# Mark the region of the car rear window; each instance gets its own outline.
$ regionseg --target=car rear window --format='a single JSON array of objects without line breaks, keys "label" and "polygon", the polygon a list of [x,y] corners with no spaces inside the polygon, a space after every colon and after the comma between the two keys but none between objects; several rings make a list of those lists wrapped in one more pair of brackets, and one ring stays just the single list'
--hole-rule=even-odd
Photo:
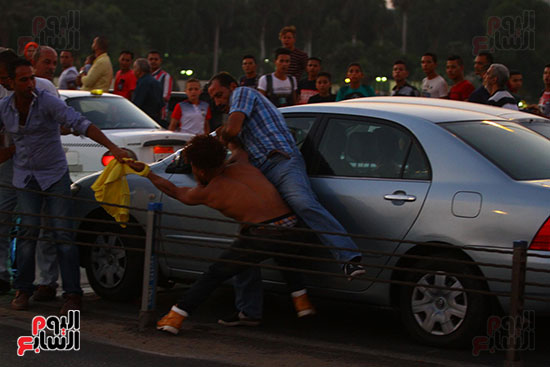
[{"label": "car rear window", "polygon": [[523,123],[520,121],[521,124],[526,127],[532,130],[537,132],[545,137],[550,139],[550,121],[546,122],[536,122],[538,121],[533,122],[529,122]]},{"label": "car rear window", "polygon": [[66,100],[66,103],[82,114],[101,130],[114,129],[160,129],[161,127],[154,121],[137,107],[127,100],[123,98],[103,97],[88,97],[70,98]]},{"label": "car rear window", "polygon": [[444,123],[440,125],[457,136],[491,161],[515,180],[534,180],[550,178],[550,141],[538,134],[513,122],[493,121],[470,121],[466,122]]}]

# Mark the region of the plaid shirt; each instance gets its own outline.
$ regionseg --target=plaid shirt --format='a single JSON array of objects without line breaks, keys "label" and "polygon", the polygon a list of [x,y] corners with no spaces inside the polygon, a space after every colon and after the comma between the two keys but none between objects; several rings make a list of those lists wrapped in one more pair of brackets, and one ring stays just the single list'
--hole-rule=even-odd
[{"label": "plaid shirt", "polygon": [[238,87],[233,92],[231,96],[230,107],[230,114],[234,112],[242,112],[246,117],[239,135],[249,155],[249,158],[252,164],[257,167],[264,163],[270,153],[274,151],[279,151],[290,155],[295,149],[295,142],[287,126],[283,116],[273,104],[257,90],[246,87]]}]

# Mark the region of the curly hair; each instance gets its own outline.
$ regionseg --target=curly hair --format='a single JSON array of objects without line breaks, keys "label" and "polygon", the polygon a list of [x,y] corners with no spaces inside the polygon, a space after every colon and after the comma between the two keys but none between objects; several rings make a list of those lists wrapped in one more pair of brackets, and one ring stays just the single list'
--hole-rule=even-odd
[{"label": "curly hair", "polygon": [[197,135],[187,144],[184,150],[184,154],[186,161],[199,169],[209,170],[217,168],[221,166],[225,160],[226,156],[226,150],[223,144],[217,139],[208,135]]}]

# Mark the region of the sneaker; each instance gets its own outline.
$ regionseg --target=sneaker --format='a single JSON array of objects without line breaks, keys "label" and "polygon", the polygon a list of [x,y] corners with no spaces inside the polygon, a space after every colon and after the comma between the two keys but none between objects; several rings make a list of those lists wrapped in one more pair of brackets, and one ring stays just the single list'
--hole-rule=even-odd
[{"label": "sneaker", "polygon": [[71,293],[63,295],[65,301],[59,313],[61,315],[67,315],[69,310],[81,310],[82,306],[82,297],[80,294],[72,293]]},{"label": "sneaker", "polygon": [[360,263],[361,259],[360,257],[354,257],[350,262],[346,263],[343,267],[344,274],[351,278],[359,276],[365,274],[366,272],[364,268]]},{"label": "sneaker", "polygon": [[292,297],[294,305],[298,318],[317,314],[315,309],[309,300],[306,290],[300,290],[302,291],[293,292]]},{"label": "sneaker", "polygon": [[11,289],[11,285],[10,282],[2,279],[0,279],[0,294],[4,294],[8,293]]},{"label": "sneaker", "polygon": [[55,300],[56,298],[56,288],[48,285],[40,285],[38,287],[33,294],[33,300],[38,301],[46,302]]},{"label": "sneaker", "polygon": [[11,304],[11,308],[15,310],[27,310],[29,307],[29,301],[30,295],[22,291],[18,290],[17,289],[15,297],[12,301]]},{"label": "sneaker", "polygon": [[162,319],[158,321],[156,326],[157,330],[165,331],[176,335],[178,334],[183,322],[188,316],[187,312],[175,306],[173,306],[169,312],[169,313],[165,315]]},{"label": "sneaker", "polygon": [[261,318],[251,318],[245,315],[243,312],[238,311],[231,315],[231,316],[218,320],[218,323],[225,326],[257,326],[262,322]]}]

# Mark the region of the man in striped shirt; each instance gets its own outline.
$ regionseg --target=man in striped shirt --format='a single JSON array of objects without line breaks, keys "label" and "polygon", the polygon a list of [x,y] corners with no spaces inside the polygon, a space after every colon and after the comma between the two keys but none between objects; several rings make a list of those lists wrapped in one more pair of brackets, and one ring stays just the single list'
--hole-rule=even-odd
[{"label": "man in striped shirt", "polygon": [[155,79],[161,83],[163,91],[163,97],[165,101],[165,105],[161,112],[161,119],[166,121],[166,112],[172,89],[172,78],[169,73],[168,73],[161,68],[162,60],[160,53],[155,50],[151,50],[148,54],[147,58],[151,69],[151,74]]},{"label": "man in striped shirt", "polygon": [[296,36],[296,26],[284,26],[279,33],[279,38],[283,47],[291,51],[290,57],[291,57],[290,65],[288,70],[287,75],[294,76],[296,80],[300,80],[302,75],[306,68],[308,60],[308,54],[305,52],[295,48]]}]

